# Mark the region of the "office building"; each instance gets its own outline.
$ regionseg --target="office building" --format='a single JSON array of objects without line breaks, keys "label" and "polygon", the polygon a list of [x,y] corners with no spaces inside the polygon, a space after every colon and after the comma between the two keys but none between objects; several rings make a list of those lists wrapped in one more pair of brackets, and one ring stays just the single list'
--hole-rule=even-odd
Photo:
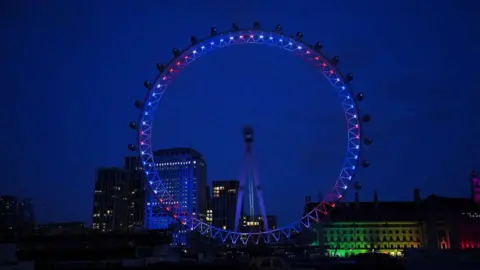
[{"label": "office building", "polygon": [[20,199],[14,196],[3,195],[5,196],[0,196],[0,238],[13,236],[28,233],[32,231],[34,226],[35,221],[33,205],[32,201],[28,199]]},{"label": "office building", "polygon": [[119,168],[102,168],[97,170],[94,194],[92,229],[105,232],[114,231],[128,231],[128,199],[127,197],[129,193],[129,175],[126,170]]},{"label": "office building", "polygon": [[124,169],[127,171],[129,180],[128,187],[128,196],[127,194],[128,207],[127,211],[128,221],[127,221],[129,229],[144,229],[146,195],[147,189],[145,180],[145,176],[141,168],[140,164],[140,160],[138,156],[130,156],[124,158]]},{"label": "office building", "polygon": [[[172,148],[154,151],[154,158],[159,177],[170,195],[175,199],[173,203],[178,204],[177,212],[186,212],[198,217],[200,219],[206,220],[206,216],[207,200],[205,191],[207,186],[206,164],[201,154],[197,151],[191,148]],[[158,201],[151,190],[147,190],[146,197],[145,227],[149,229],[165,229],[177,222],[160,206]]]},{"label": "office building", "polygon": [[207,186],[206,191],[206,202],[207,200],[206,209],[206,221],[208,224],[212,224],[213,220],[213,206],[211,192],[210,186]]},{"label": "office building", "polygon": [[18,223],[18,201],[17,197],[13,196],[0,196],[0,228],[3,229],[9,229],[11,230],[17,227]]},{"label": "office building", "polygon": [[212,224],[216,227],[229,230],[233,230],[235,225],[236,206],[238,194],[239,185],[239,181],[235,180],[226,180],[222,181],[213,181],[212,186],[213,193],[212,200],[213,220]]}]

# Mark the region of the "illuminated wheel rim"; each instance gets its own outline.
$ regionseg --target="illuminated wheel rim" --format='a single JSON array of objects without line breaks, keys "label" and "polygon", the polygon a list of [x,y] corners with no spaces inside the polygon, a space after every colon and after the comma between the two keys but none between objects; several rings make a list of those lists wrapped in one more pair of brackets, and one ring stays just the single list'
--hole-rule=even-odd
[{"label": "illuminated wheel rim", "polygon": [[[257,244],[263,242],[267,243],[278,242],[295,234],[315,223],[321,222],[323,217],[342,199],[354,176],[359,160],[362,136],[356,101],[350,88],[347,80],[337,68],[334,62],[328,58],[318,49],[308,45],[299,38],[290,37],[276,31],[264,31],[256,29],[248,29],[217,34],[199,41],[177,54],[175,58],[162,68],[159,73],[152,82],[146,85],[148,91],[142,106],[138,129],[138,150],[145,175],[149,185],[161,206],[172,216],[191,230],[197,230],[204,235],[225,242],[246,244],[252,242]],[[320,203],[304,216],[291,224],[267,231],[247,233],[225,230],[211,225],[188,213],[183,213],[162,183],[155,165],[152,143],[152,127],[157,107],[168,86],[172,83],[183,69],[202,56],[217,49],[228,47],[236,44],[262,44],[280,48],[289,51],[305,60],[321,73],[338,93],[341,105],[345,115],[347,130],[347,146],[345,158],[339,174],[333,186],[327,196]]]}]

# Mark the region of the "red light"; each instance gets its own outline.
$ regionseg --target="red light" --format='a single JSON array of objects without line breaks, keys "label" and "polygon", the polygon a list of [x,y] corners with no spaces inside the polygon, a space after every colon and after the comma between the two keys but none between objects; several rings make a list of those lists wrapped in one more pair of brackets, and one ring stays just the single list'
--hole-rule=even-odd
[{"label": "red light", "polygon": [[322,67],[326,67],[327,65],[324,61],[322,64]]},{"label": "red light", "polygon": [[162,79],[162,80],[166,80],[167,78],[165,75]]},{"label": "red light", "polygon": [[330,70],[330,74],[334,74],[335,73],[334,70]]},{"label": "red light", "polygon": [[306,54],[310,54],[310,51],[306,51]]},{"label": "red light", "polygon": [[165,210],[170,211],[170,208],[168,207],[165,208],[167,209]]},{"label": "red light", "polygon": [[163,203],[163,199],[160,199],[160,202]]},{"label": "red light", "polygon": [[184,56],[184,59],[187,59],[188,57],[189,56]]},{"label": "red light", "polygon": [[173,72],[175,70],[172,68],[170,68],[169,72]]},{"label": "red light", "polygon": [[315,60],[319,60],[319,57],[317,56],[314,57]]},{"label": "red light", "polygon": [[[179,60],[176,64],[178,66],[181,64]],[[173,69],[170,70],[173,71]]]},{"label": "red light", "polygon": [[144,135],[144,133],[145,132],[141,131],[141,135]]},{"label": "red light", "polygon": [[178,218],[177,217],[176,213],[175,215],[173,215],[174,218]]}]

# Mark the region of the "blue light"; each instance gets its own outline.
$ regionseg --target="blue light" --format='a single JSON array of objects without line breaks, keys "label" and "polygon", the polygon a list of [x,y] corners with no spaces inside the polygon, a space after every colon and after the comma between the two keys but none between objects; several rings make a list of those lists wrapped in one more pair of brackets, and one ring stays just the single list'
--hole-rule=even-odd
[{"label": "blue light", "polygon": [[[329,59],[322,54],[308,50],[308,45],[300,40],[286,39],[289,45],[285,46],[283,34],[275,32],[263,32],[255,29],[251,30],[242,30],[226,35],[220,34],[205,40],[203,44],[209,44],[213,46],[199,46],[203,50],[199,53],[191,47],[184,51],[181,55],[165,68],[168,72],[172,67],[177,72],[181,70],[176,68],[177,61],[181,60],[182,68],[195,61],[184,61],[184,59],[195,60],[213,50],[235,44],[257,43],[271,45],[292,52],[296,55],[305,59],[321,72],[338,92],[345,114],[348,133],[347,133],[349,144],[343,166],[332,190],[333,198],[344,192],[345,181],[350,181],[357,166],[351,164],[357,164],[360,152],[360,144],[361,140],[360,123],[354,98],[352,98],[350,89],[345,83],[336,67],[329,64]],[[171,207],[177,207],[170,198],[171,196],[164,186],[160,176],[153,162],[151,121],[157,106],[151,106],[159,101],[163,92],[151,91],[145,103],[149,105],[143,107],[143,111],[140,117],[141,124],[139,139],[141,158],[147,180],[158,194],[151,202],[161,199],[162,203]],[[240,233],[227,231],[214,227],[210,227],[211,236],[225,242],[235,242],[239,239],[244,243],[250,238],[259,240],[262,235],[266,239],[278,239],[289,236],[291,231],[295,231],[302,226],[300,221],[309,223],[314,222],[303,216],[302,219],[280,229],[256,234],[248,234],[240,239]],[[153,82],[159,88],[166,89],[176,76],[171,77],[166,73],[158,75],[159,79]],[[191,229],[196,229],[199,225],[206,232],[205,228],[211,226],[190,215],[185,217]],[[314,210],[309,216],[322,216],[325,214],[319,210]],[[157,223],[166,224],[171,218],[163,217],[162,221],[158,218]],[[174,200],[180,202],[179,208],[185,206],[184,200]],[[304,54],[297,51],[306,49]],[[180,209],[172,208],[173,212]],[[185,243],[182,239],[179,243]],[[267,35],[268,39],[264,40]],[[357,143],[352,146],[353,142]]]}]

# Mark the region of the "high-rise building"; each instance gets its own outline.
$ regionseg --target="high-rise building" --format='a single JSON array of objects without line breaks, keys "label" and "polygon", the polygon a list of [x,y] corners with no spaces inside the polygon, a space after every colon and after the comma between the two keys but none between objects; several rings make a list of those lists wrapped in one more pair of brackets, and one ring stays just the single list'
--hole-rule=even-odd
[{"label": "high-rise building", "polygon": [[239,185],[239,181],[235,180],[228,180],[224,181],[213,181],[212,185],[213,189],[212,207],[213,213],[213,225],[219,228],[233,230],[235,226],[236,207]]},{"label": "high-rise building", "polygon": [[17,227],[18,219],[18,201],[17,197],[13,196],[0,196],[0,230],[9,229],[7,230],[12,230]]},{"label": "high-rise building", "polygon": [[[207,185],[206,164],[201,154],[197,151],[191,148],[172,148],[154,151],[154,158],[159,177],[169,193],[175,200],[178,204],[181,212],[187,212],[201,219],[206,219],[206,209],[207,203],[205,190]],[[159,204],[152,191],[148,190],[146,194],[145,226],[149,229],[163,229],[167,228],[174,223],[173,219]]]},{"label": "high-rise building", "polygon": [[94,194],[93,217],[92,227],[94,230],[107,231],[126,231],[128,228],[128,198],[127,198],[129,191],[129,175],[126,170],[119,168],[102,168],[97,170]]},{"label": "high-rise building", "polygon": [[35,222],[33,208],[33,203],[28,199],[20,199],[14,196],[0,196],[0,231],[5,232],[17,234],[22,233],[26,233],[31,230],[33,230],[34,224]]},{"label": "high-rise building", "polygon": [[144,228],[146,189],[145,176],[141,168],[140,164],[140,160],[138,156],[130,156],[124,158],[124,168],[128,173],[129,180],[128,195],[127,194],[128,208],[127,212],[128,218],[128,227],[131,229],[140,228]]},{"label": "high-rise building", "polygon": [[12,229],[16,227],[17,219],[18,219],[17,212],[17,204],[18,202],[17,197],[11,196],[0,196],[0,228],[5,229],[7,229],[11,228]]},{"label": "high-rise building", "polygon": [[207,186],[206,191],[206,202],[207,200],[206,209],[206,221],[208,224],[212,224],[213,220],[213,206],[211,192],[210,186]]}]

